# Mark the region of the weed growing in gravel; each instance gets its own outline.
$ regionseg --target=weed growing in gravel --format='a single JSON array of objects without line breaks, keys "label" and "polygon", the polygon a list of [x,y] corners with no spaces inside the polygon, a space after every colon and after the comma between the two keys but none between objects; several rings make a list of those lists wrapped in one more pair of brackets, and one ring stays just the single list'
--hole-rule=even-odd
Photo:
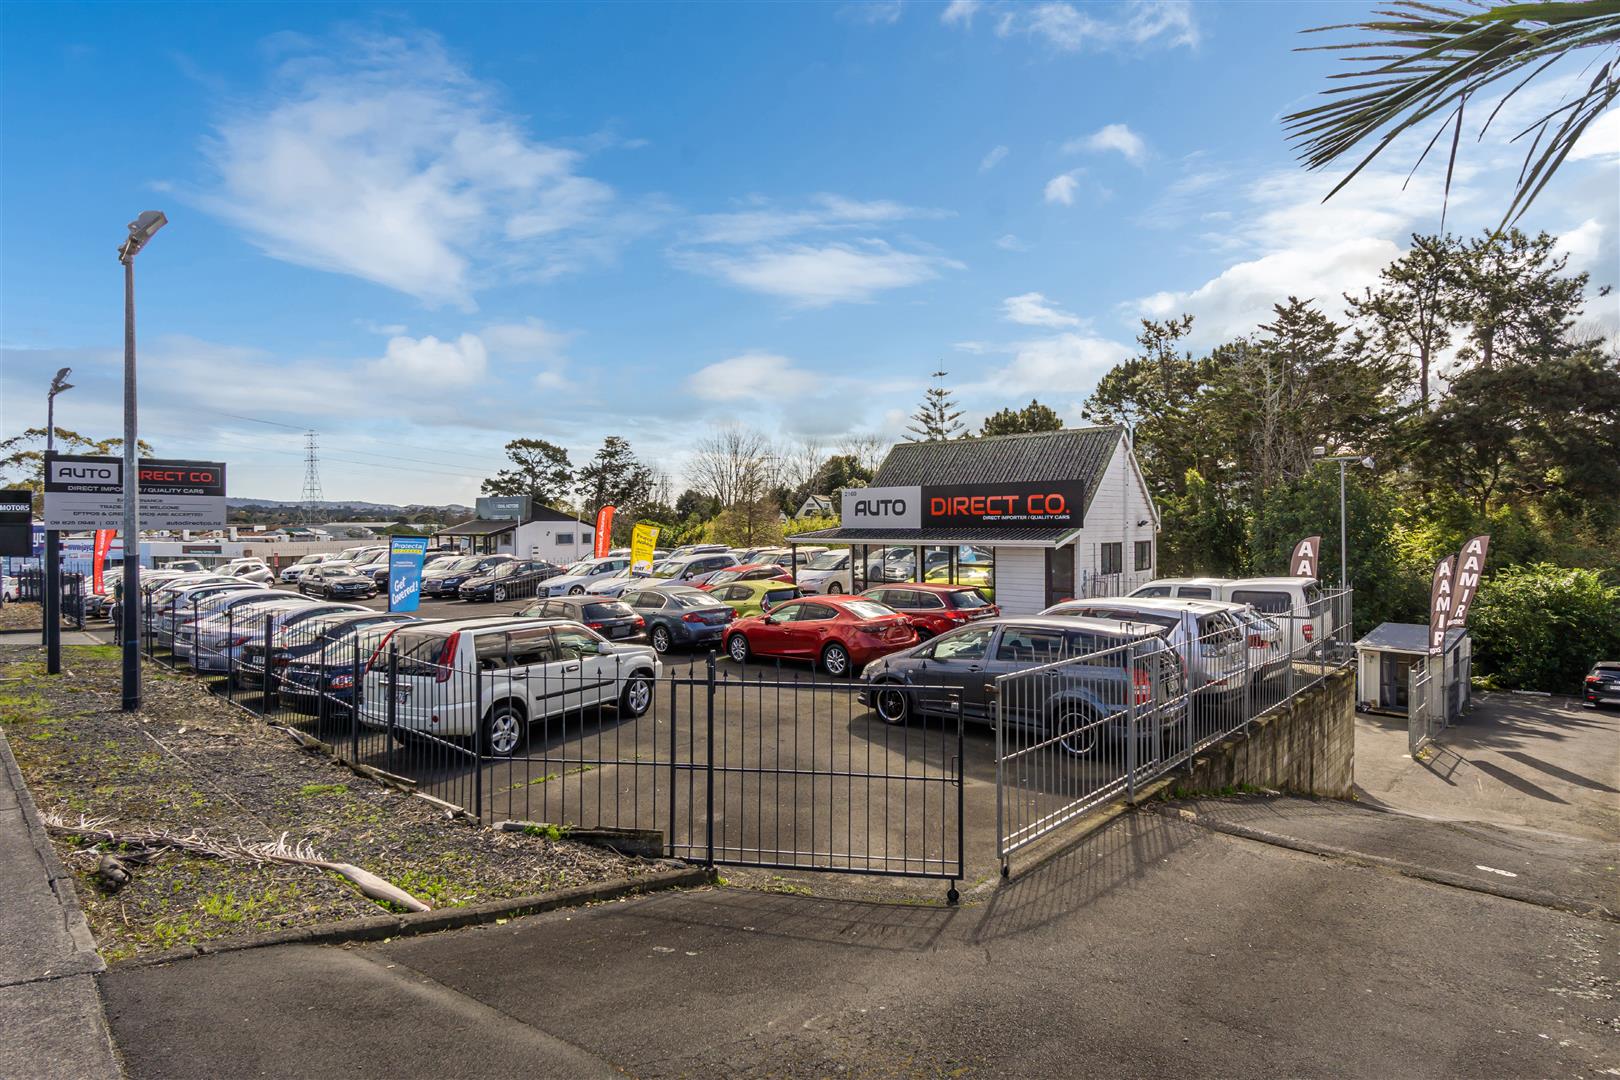
[{"label": "weed growing in gravel", "polygon": [[349,785],[342,783],[331,783],[327,784],[314,783],[303,785],[299,791],[300,796],[311,798],[329,795],[347,795],[349,791]]}]

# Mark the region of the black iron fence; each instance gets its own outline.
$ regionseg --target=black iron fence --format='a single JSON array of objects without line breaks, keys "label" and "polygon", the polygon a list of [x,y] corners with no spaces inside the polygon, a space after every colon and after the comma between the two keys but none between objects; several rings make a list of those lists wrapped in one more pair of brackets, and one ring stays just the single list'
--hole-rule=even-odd
[{"label": "black iron fence", "polygon": [[930,877],[957,883],[963,875],[963,733],[961,712],[889,726],[860,701],[861,684],[789,669],[731,665],[707,656],[685,671],[667,670],[651,649],[602,648],[593,634],[525,619],[459,629],[333,605],[217,599],[146,608],[143,647],[152,659],[207,678],[213,691],[251,712],[317,737],[348,761],[405,779],[417,790],[486,822],[531,822],[534,828],[623,830],[628,844],[708,864]]},{"label": "black iron fence", "polygon": [[[61,615],[63,622],[72,622],[78,630],[84,628],[86,598],[85,575],[76,572],[61,574]],[[44,569],[37,567],[28,567],[17,570],[12,576],[17,580],[17,598],[19,602],[43,604],[47,590]]]}]

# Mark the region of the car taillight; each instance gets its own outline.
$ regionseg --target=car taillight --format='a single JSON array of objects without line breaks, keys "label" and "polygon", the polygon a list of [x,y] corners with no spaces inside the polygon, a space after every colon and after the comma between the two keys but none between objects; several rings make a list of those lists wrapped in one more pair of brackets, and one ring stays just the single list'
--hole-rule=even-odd
[{"label": "car taillight", "polygon": [[440,653],[434,680],[439,683],[444,683],[449,681],[452,669],[452,664],[458,653],[460,630],[451,633]]},{"label": "car taillight", "polygon": [[351,672],[334,675],[330,681],[330,686],[334,689],[343,689],[352,688],[353,684],[353,677]]},{"label": "car taillight", "polygon": [[1306,621],[1303,625],[1303,636],[1305,641],[1309,642],[1313,641],[1314,635],[1314,629],[1313,624]]},{"label": "car taillight", "polygon": [[645,619],[639,616],[635,616],[632,626],[639,628],[645,626]]},{"label": "car taillight", "polygon": [[236,647],[248,644],[253,639],[248,635],[239,635],[227,639],[224,643],[224,647]]},{"label": "car taillight", "polygon": [[1599,676],[1595,674],[1589,674],[1585,679],[1586,684],[1595,684],[1601,681]]},{"label": "car taillight", "polygon": [[1250,634],[1248,640],[1248,644],[1250,648],[1263,649],[1267,647],[1267,641],[1261,634]]},{"label": "car taillight", "polygon": [[700,623],[706,620],[702,614],[695,613],[687,613],[682,616],[682,621],[690,623]]},{"label": "car taillight", "polygon": [[586,624],[591,630],[603,630],[604,624],[600,622],[591,622]]},{"label": "car taillight", "polygon": [[1151,703],[1153,695],[1152,684],[1147,672],[1139,667],[1133,667],[1132,671],[1133,693],[1133,703],[1137,706],[1147,705]]}]

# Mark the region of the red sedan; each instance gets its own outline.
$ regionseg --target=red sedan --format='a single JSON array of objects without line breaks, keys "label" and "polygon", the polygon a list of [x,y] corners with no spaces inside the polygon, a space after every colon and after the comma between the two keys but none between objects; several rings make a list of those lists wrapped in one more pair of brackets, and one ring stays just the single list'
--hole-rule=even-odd
[{"label": "red sedan", "polygon": [[769,580],[793,581],[792,576],[788,569],[772,564],[761,563],[741,565],[718,571],[697,587],[706,591],[712,590],[714,587],[736,581]]},{"label": "red sedan", "polygon": [[743,664],[755,655],[807,660],[819,664],[829,674],[840,677],[852,675],[869,661],[915,644],[919,639],[908,617],[862,596],[819,596],[780,604],[767,614],[738,619],[728,627],[724,644],[730,659]]},{"label": "red sedan", "polygon": [[923,641],[979,619],[999,617],[999,607],[985,599],[975,588],[968,586],[908,582],[873,587],[860,594],[907,616]]}]

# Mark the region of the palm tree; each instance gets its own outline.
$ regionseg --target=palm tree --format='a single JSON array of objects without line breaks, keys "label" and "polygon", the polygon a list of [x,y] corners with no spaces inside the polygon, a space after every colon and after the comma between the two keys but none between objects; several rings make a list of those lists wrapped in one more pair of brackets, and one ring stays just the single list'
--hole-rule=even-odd
[{"label": "palm tree", "polygon": [[1620,94],[1620,73],[1615,52],[1620,49],[1620,0],[1509,3],[1469,10],[1411,0],[1396,0],[1364,22],[1318,28],[1309,32],[1353,30],[1365,40],[1311,47],[1315,50],[1347,51],[1355,70],[1331,76],[1338,84],[1325,91],[1331,101],[1287,115],[1283,122],[1303,162],[1313,171],[1337,161],[1382,131],[1382,136],[1328,195],[1329,199],[1404,132],[1436,116],[1442,118],[1413,171],[1449,128],[1450,148],[1446,180],[1448,194],[1469,99],[1507,79],[1522,75],[1495,104],[1478,133],[1482,137],[1506,102],[1560,60],[1587,50],[1598,50],[1585,72],[1602,61],[1588,82],[1513,136],[1515,141],[1533,133],[1503,226],[1518,219],[1539,194],[1585,130]]}]

